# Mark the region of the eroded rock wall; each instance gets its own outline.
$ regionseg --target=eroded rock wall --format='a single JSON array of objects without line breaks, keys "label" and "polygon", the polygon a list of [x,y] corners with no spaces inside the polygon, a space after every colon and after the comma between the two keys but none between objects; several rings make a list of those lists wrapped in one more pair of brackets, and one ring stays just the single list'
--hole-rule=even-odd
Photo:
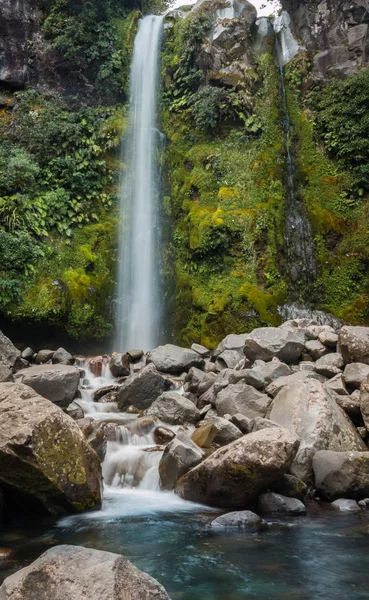
[{"label": "eroded rock wall", "polygon": [[29,82],[29,42],[32,38],[35,30],[36,8],[34,0],[0,0],[0,84],[15,88],[22,88]]}]

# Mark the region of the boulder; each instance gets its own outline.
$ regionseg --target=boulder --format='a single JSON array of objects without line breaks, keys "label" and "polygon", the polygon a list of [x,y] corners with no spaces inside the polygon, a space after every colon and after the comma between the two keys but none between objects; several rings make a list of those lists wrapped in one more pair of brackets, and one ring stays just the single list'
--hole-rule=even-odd
[{"label": "boulder", "polygon": [[277,359],[273,359],[272,361],[268,362],[263,361],[259,360],[254,363],[253,370],[258,373],[264,378],[266,386],[276,379],[286,376],[291,375],[292,371],[290,367]]},{"label": "boulder", "polygon": [[196,424],[200,419],[200,412],[196,406],[189,400],[178,393],[173,391],[162,393],[158,399],[154,401],[146,412],[147,417],[148,416],[156,417],[166,423],[174,425],[189,423]]},{"label": "boulder", "polygon": [[358,504],[355,500],[345,499],[346,498],[341,498],[336,500],[330,504],[331,508],[342,512],[360,512],[361,510],[360,506]]},{"label": "boulder", "polygon": [[360,408],[363,420],[366,427],[369,432],[369,376],[367,376],[362,383],[360,389]]},{"label": "boulder", "polygon": [[16,381],[29,386],[42,396],[65,410],[73,400],[75,396],[79,383],[80,375],[79,369],[73,366],[59,364],[49,364],[45,365],[37,365],[21,370],[16,373]]},{"label": "boulder", "polygon": [[0,486],[10,493],[31,496],[37,504],[42,506],[53,514],[74,513],[101,507],[101,471],[99,459],[86,441],[78,425],[57,406],[39,395],[31,387],[18,383],[1,383],[0,389]]},{"label": "boulder", "polygon": [[147,359],[147,363],[153,363],[158,371],[174,374],[180,374],[184,372],[188,372],[191,367],[195,367],[202,368],[205,363],[204,359],[196,352],[192,350],[180,347],[170,344],[159,346],[159,347],[149,352]]},{"label": "boulder", "polygon": [[228,379],[230,384],[235,384],[241,381],[257,389],[263,389],[265,383],[265,379],[260,373],[253,369],[240,369],[242,370],[231,372]]},{"label": "boulder", "polygon": [[215,395],[216,395],[223,389],[229,385],[229,377],[234,371],[231,369],[223,369],[217,376],[214,382],[213,387]]},{"label": "boulder", "polygon": [[219,417],[211,419],[211,424],[215,426],[216,432],[214,439],[214,443],[224,446],[238,439],[243,435],[238,427],[226,419]]},{"label": "boulder", "polygon": [[213,384],[208,390],[199,396],[197,402],[197,406],[200,410],[202,409],[209,404],[212,406],[215,406],[216,398],[215,390]]},{"label": "boulder", "polygon": [[110,371],[113,376],[114,377],[130,376],[130,357],[128,353],[124,354],[113,352],[110,359],[109,366]]},{"label": "boulder", "polygon": [[284,496],[280,494],[271,492],[260,495],[258,502],[258,510],[264,514],[279,515],[300,516],[306,514],[306,506],[298,499]]},{"label": "boulder", "polygon": [[210,350],[209,350],[205,347],[199,344],[195,343],[191,345],[191,350],[198,353],[202,358],[205,358],[210,356]]},{"label": "boulder", "polygon": [[280,427],[280,425],[271,420],[259,417],[256,417],[253,421],[252,428],[252,432],[259,431],[266,428],[271,428]]},{"label": "boulder", "polygon": [[334,348],[337,346],[338,340],[338,334],[332,329],[334,328],[327,328],[327,330],[321,332],[318,337],[319,341],[325,346],[330,348]]},{"label": "boulder", "polygon": [[198,386],[197,393],[200,396],[206,392],[208,390],[209,390],[214,383],[217,376],[215,373],[204,373],[204,376]]},{"label": "boulder", "polygon": [[20,570],[6,579],[0,588],[0,598],[8,600],[42,600],[46,599],[65,600],[170,600],[163,587],[154,579],[133,566],[124,556],[108,552],[81,547],[64,545],[60,545],[48,550],[29,566]]},{"label": "boulder", "polygon": [[14,345],[7,336],[6,337],[0,330],[0,361],[12,368],[16,367],[17,360],[21,357],[21,353]]},{"label": "boulder", "polygon": [[288,471],[295,457],[298,447],[298,439],[286,429],[275,429],[267,429],[247,435],[216,451],[196,467],[180,478],[176,485],[176,492],[184,499],[214,506],[229,508],[243,508],[253,501],[257,499],[262,491]]},{"label": "boulder", "polygon": [[177,480],[183,475],[202,461],[204,454],[197,444],[190,439],[183,433],[179,433],[165,448],[161,459],[159,465],[160,484],[162,489],[169,490],[173,489]]},{"label": "boulder", "polygon": [[282,328],[270,327],[268,328],[258,328],[246,336],[244,351],[245,356],[252,361],[260,359],[266,361],[270,361],[273,357],[277,357],[282,361],[288,363],[294,363],[298,361],[304,349],[305,335],[300,329],[293,330],[288,328]]},{"label": "boulder", "polygon": [[43,364],[48,362],[52,360],[54,353],[54,351],[49,349],[44,349],[42,350],[41,350],[36,354],[35,359],[36,364]]},{"label": "boulder", "polygon": [[106,402],[105,398],[108,394],[109,398],[109,402],[112,395],[113,393],[115,398],[120,388],[120,386],[116,384],[112,384],[99,388],[93,392],[92,397],[93,401],[96,402]]},{"label": "boulder", "polygon": [[369,327],[353,326],[342,326],[339,336],[339,346],[345,363],[356,362],[363,363],[369,365]]},{"label": "boulder", "polygon": [[175,433],[169,429],[164,427],[159,427],[154,428],[153,435],[155,444],[160,445],[164,445],[168,443],[174,439],[175,437]]},{"label": "boulder", "polygon": [[219,370],[228,369],[232,369],[236,368],[239,363],[243,358],[242,350],[224,350],[220,355],[216,357],[215,364]]},{"label": "boulder", "polygon": [[144,356],[144,354],[143,350],[138,349],[134,349],[132,350],[128,350],[126,354],[127,354],[132,362],[136,362],[141,360],[140,359]]},{"label": "boulder", "polygon": [[348,396],[349,394],[346,388],[344,380],[343,375],[342,373],[339,373],[327,381],[324,384],[327,390],[332,392],[335,394],[342,396]]},{"label": "boulder", "polygon": [[86,360],[86,365],[87,367],[95,377],[101,377],[102,375],[103,369],[108,363],[110,359],[107,355],[100,355],[96,356],[90,357]]},{"label": "boulder", "polygon": [[241,382],[235,384],[229,385],[218,393],[216,400],[216,408],[220,417],[226,414],[234,415],[239,413],[249,418],[261,417],[265,417],[270,404],[271,400],[267,395],[260,392],[253,387]]},{"label": "boulder", "polygon": [[306,352],[314,359],[312,360],[317,360],[329,352],[329,349],[323,344],[318,340],[311,340],[306,342],[305,347]]},{"label": "boulder", "polygon": [[211,447],[218,432],[218,430],[213,422],[209,420],[198,427],[193,433],[191,438],[194,443],[201,448],[209,448]]},{"label": "boulder", "polygon": [[365,450],[365,445],[347,416],[330,395],[324,386],[319,381],[311,380],[302,380],[282,389],[274,400],[268,418],[278,423],[295,435],[300,441],[300,446],[298,452],[291,468],[291,473],[306,482],[312,478],[312,460],[315,453],[320,450],[348,451],[353,450],[361,451]]},{"label": "boulder", "polygon": [[305,329],[306,338],[308,341],[313,340],[318,340],[320,335],[327,334],[335,334],[335,330],[331,327],[327,325],[323,325],[311,324]]},{"label": "boulder", "polygon": [[203,379],[209,376],[205,372],[195,367],[191,367],[185,379],[184,386],[185,391],[195,394],[197,393],[199,386]]},{"label": "boulder", "polygon": [[341,369],[344,365],[342,354],[338,353],[328,353],[320,358],[316,361],[316,365],[317,367],[328,366],[337,367],[335,368]]},{"label": "boulder", "polygon": [[14,381],[14,378],[10,367],[9,364],[2,361],[0,361],[0,383]]},{"label": "boulder", "polygon": [[224,514],[217,518],[213,520],[211,524],[212,528],[217,529],[236,529],[255,531],[259,529],[262,525],[262,519],[255,513],[251,511],[245,510],[243,511],[236,511]]},{"label": "boulder", "polygon": [[74,359],[72,355],[63,348],[61,347],[54,352],[52,358],[52,363],[54,364],[58,364],[71,365],[74,363]]},{"label": "boulder", "polygon": [[360,394],[345,395],[334,393],[333,392],[333,396],[338,405],[345,411],[354,422],[361,422]]},{"label": "boulder", "polygon": [[21,356],[23,359],[29,361],[27,362],[31,362],[35,353],[34,352],[32,348],[28,347],[22,352]]},{"label": "boulder", "polygon": [[213,352],[213,357],[217,357],[227,350],[233,350],[240,351],[242,355],[242,353],[247,335],[248,334],[230,334],[224,338]]},{"label": "boulder", "polygon": [[308,487],[303,481],[296,477],[290,474],[285,474],[280,480],[273,485],[270,491],[289,497],[298,499],[303,500],[308,492]]},{"label": "boulder", "polygon": [[230,422],[237,426],[243,434],[246,434],[251,433],[254,421],[251,419],[245,416],[240,413],[237,413],[231,417]]},{"label": "boulder", "polygon": [[318,375],[311,371],[301,370],[303,371],[298,371],[290,375],[278,378],[271,382],[266,389],[267,393],[274,398],[284,387],[289,386],[299,381],[309,379],[318,379]]},{"label": "boulder", "polygon": [[318,491],[326,500],[331,501],[344,497],[358,500],[363,499],[369,496],[369,451],[365,452],[343,452],[325,451],[324,450],[316,453],[313,459],[313,467],[315,479],[315,486]]},{"label": "boulder", "polygon": [[159,373],[153,364],[150,364],[145,367],[136,375],[129,376],[118,391],[117,400],[119,410],[123,410],[129,406],[132,405],[141,410],[147,409],[164,391],[170,387],[170,382]]},{"label": "boulder", "polygon": [[361,363],[356,362],[356,363],[347,364],[344,370],[343,376],[345,382],[348,387],[355,390],[360,388],[362,383],[369,375],[369,365]]}]

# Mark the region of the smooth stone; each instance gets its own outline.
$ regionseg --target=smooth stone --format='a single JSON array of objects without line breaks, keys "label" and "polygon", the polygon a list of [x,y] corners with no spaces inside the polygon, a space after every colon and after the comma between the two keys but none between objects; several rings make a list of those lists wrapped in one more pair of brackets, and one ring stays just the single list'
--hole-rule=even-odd
[{"label": "smooth stone", "polygon": [[75,362],[73,357],[68,351],[61,347],[54,352],[52,358],[52,363],[55,364],[60,364],[71,365]]},{"label": "smooth stone", "polygon": [[219,529],[217,528],[226,529],[234,529],[249,530],[254,531],[259,530],[262,525],[262,520],[257,514],[253,512],[248,510],[242,511],[236,511],[224,514],[220,516],[213,520],[211,524],[212,528]]},{"label": "smooth stone", "polygon": [[346,498],[342,498],[336,500],[330,504],[331,507],[342,512],[359,512],[362,510],[361,509],[355,500],[345,499]]},{"label": "smooth stone", "polygon": [[54,351],[47,349],[43,349],[36,354],[35,361],[37,365],[46,363],[51,360],[54,354]]},{"label": "smooth stone", "polygon": [[365,452],[346,452],[318,451],[313,458],[313,466],[316,490],[326,499],[330,501],[343,497],[357,500],[365,498],[369,495],[369,451]]},{"label": "smooth stone", "polygon": [[272,514],[295,516],[306,515],[306,507],[299,499],[285,496],[272,492],[268,492],[260,496],[258,502],[258,510],[264,514]]}]

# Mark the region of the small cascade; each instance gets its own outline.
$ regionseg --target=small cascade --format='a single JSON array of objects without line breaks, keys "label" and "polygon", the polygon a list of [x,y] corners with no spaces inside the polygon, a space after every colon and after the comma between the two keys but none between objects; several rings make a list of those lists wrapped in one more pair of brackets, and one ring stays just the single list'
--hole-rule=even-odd
[{"label": "small cascade", "polygon": [[163,138],[157,128],[156,117],[156,104],[159,81],[159,52],[163,27],[163,17],[150,15],[140,20],[134,45],[130,79],[129,134],[123,145],[122,156],[125,168],[121,183],[121,204],[120,208],[121,224],[119,235],[118,283],[117,298],[117,323],[115,349],[122,351],[131,348],[141,348],[146,351],[157,346],[160,341],[162,300],[161,295],[160,268],[161,238],[159,212],[159,174],[157,162],[157,152]]}]

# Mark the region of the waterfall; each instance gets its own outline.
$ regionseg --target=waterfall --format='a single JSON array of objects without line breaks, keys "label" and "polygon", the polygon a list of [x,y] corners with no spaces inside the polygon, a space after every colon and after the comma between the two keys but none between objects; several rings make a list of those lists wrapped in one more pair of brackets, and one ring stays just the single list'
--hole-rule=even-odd
[{"label": "waterfall", "polygon": [[129,133],[122,146],[122,159],[125,165],[120,191],[120,214],[121,222],[119,236],[117,311],[117,321],[115,346],[117,350],[139,348],[147,351],[158,345],[161,325],[160,266],[159,181],[156,157],[160,135],[156,125],[156,100],[159,77],[159,52],[163,26],[163,17],[150,15],[139,21],[138,31],[135,40],[131,67],[130,84]]}]

